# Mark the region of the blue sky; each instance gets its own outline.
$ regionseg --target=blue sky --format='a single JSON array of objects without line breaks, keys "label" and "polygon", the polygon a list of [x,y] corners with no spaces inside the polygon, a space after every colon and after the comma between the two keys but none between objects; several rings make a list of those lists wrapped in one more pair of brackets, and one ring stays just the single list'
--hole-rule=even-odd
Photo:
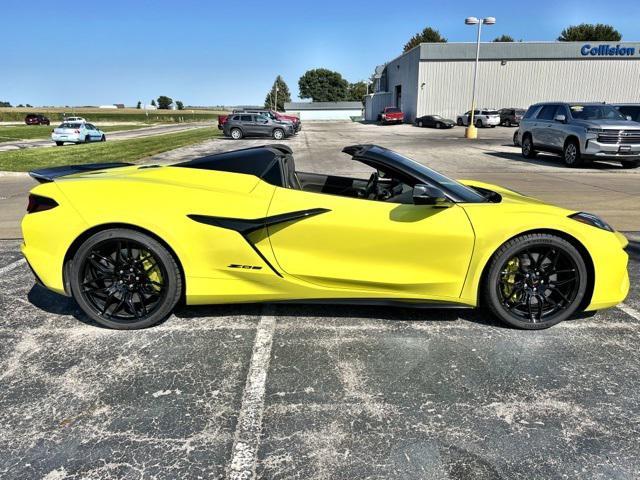
[{"label": "blue sky", "polygon": [[235,0],[230,2],[183,0],[79,2],[4,0],[1,8],[0,49],[0,100],[37,105],[88,105],[144,102],[163,94],[192,105],[243,104],[261,103],[276,75],[281,74],[296,97],[298,79],[307,69],[323,67],[339,71],[349,82],[368,78],[374,67],[400,54],[404,43],[415,33],[428,25],[438,29],[450,42],[473,41],[475,30],[462,24],[465,16],[496,16],[497,24],[486,29],[483,39],[489,40],[503,33],[527,41],[553,41],[565,26],[585,22],[613,23],[627,41],[640,40],[640,1],[621,0],[611,3],[572,0],[494,1],[376,1],[269,1]]}]

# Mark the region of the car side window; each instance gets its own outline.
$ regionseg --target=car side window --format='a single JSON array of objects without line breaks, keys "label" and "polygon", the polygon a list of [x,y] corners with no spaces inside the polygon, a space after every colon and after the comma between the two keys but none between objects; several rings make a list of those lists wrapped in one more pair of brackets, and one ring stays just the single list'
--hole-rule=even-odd
[{"label": "car side window", "polygon": [[241,121],[246,122],[252,122],[252,116],[250,115],[241,115],[240,118]]},{"label": "car side window", "polygon": [[256,116],[256,122],[258,123],[265,124],[269,121],[267,117],[263,115],[260,115]]},{"label": "car side window", "polygon": [[546,120],[550,121],[554,118],[557,107],[556,105],[544,105],[538,114],[537,117],[538,120]]},{"label": "car side window", "polygon": [[542,107],[538,105],[536,106],[531,106],[526,112],[523,119],[527,119],[534,118],[541,108]]}]

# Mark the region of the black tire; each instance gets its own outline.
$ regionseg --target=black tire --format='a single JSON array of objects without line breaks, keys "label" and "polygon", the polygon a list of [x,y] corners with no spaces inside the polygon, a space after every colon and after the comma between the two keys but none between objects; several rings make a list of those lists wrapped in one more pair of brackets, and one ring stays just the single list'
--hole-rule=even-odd
[{"label": "black tire", "polygon": [[497,250],[490,261],[489,266],[482,289],[481,303],[488,308],[503,322],[513,327],[530,330],[549,328],[575,314],[582,304],[587,290],[588,274],[585,262],[578,251],[571,243],[555,235],[534,233],[522,235],[509,240]]},{"label": "black tire", "polygon": [[106,136],[103,134],[100,141],[103,142],[107,141],[106,140]]},{"label": "black tire", "polygon": [[181,295],[183,282],[177,262],[169,251],[159,242],[153,238],[137,231],[121,228],[115,228],[96,233],[85,241],[76,252],[68,269],[72,295],[82,310],[92,319],[102,325],[110,328],[128,330],[146,328],[163,320],[172,312]]},{"label": "black tire", "polygon": [[272,137],[276,140],[281,140],[285,138],[285,131],[279,128],[275,128],[272,133]]},{"label": "black tire", "polygon": [[583,162],[581,155],[579,144],[575,139],[570,139],[565,142],[563,149],[562,156],[563,161],[567,167],[574,168],[582,166]]},{"label": "black tire", "polygon": [[437,129],[441,129],[443,126],[443,124],[439,122],[436,122],[435,127]]},{"label": "black tire", "polygon": [[483,124],[481,120],[479,119],[478,118],[475,122],[476,129],[477,128],[482,128],[483,126]]},{"label": "black tire", "polygon": [[244,135],[243,134],[242,130],[238,128],[232,128],[230,131],[230,135],[232,139],[237,140],[242,139]]},{"label": "black tire", "polygon": [[54,142],[56,143],[56,146],[63,146],[63,143],[65,142],[59,141]]},{"label": "black tire", "polygon": [[422,121],[418,121],[417,124],[417,126],[421,128],[423,127],[423,123]]},{"label": "black tire", "polygon": [[91,139],[89,135],[86,135],[84,139],[84,143],[90,143]]},{"label": "black tire", "polygon": [[457,121],[456,122],[458,126],[463,126],[463,122],[461,118],[457,118]]},{"label": "black tire", "polygon": [[513,142],[514,146],[519,146],[518,139],[518,133],[517,129],[514,133],[513,138]]},{"label": "black tire", "polygon": [[637,168],[640,166],[640,162],[638,161],[626,160],[622,160],[621,163],[622,168],[627,169],[632,169]]},{"label": "black tire", "polygon": [[526,134],[522,140],[521,148],[523,157],[531,159],[536,157],[538,153],[534,150],[534,146],[532,138],[530,134]]},{"label": "black tire", "polygon": [[510,119],[506,119],[504,123],[505,126],[507,127],[511,127],[512,125]]}]

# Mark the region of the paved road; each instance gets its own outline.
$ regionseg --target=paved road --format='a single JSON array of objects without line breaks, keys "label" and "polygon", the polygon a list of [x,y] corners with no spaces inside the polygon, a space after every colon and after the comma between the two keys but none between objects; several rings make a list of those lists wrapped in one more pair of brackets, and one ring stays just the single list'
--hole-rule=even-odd
[{"label": "paved road", "polygon": [[[538,159],[530,160],[522,158],[517,147],[510,144],[514,129],[507,128],[483,129],[479,131],[480,139],[475,141],[463,139],[463,129],[456,128],[449,130],[420,129],[409,125],[383,126],[341,122],[307,122],[299,134],[284,142],[294,150],[298,170],[368,175],[367,169],[340,152],[344,146],[359,143],[374,143],[394,149],[455,178],[470,178],[500,184],[513,189],[571,209],[588,211],[601,215],[620,231],[640,231],[640,170],[623,170],[618,164],[594,163],[590,168],[566,169],[560,162],[559,158],[551,155],[540,155]],[[23,213],[28,191],[34,184],[28,177],[4,177],[0,175],[0,238],[16,238],[20,236],[19,223]],[[238,141],[222,138],[160,154],[145,160],[152,163],[169,163],[215,152],[275,142],[269,139],[245,139]]]},{"label": "paved road", "polygon": [[[199,128],[207,126],[211,126],[211,123],[198,122],[196,123],[170,124],[153,126],[132,130],[107,132],[106,135],[109,141],[146,137],[155,135],[178,132],[195,128]],[[56,145],[49,139],[43,140],[26,140],[6,142],[0,143],[0,151],[6,151],[33,148],[48,148]]]},{"label": "paved road", "polygon": [[638,389],[640,382],[640,258],[632,262],[633,291],[623,308],[602,312],[593,317],[571,320],[545,331],[526,332],[503,328],[487,315],[469,310],[418,310],[392,308],[247,305],[183,308],[161,325],[140,332],[110,331],[92,324],[71,301],[35,286],[27,266],[19,261],[18,241],[0,241],[0,477],[8,479],[224,478],[228,473],[256,470],[258,479],[529,479],[533,478],[624,479],[640,478],[640,405]]}]

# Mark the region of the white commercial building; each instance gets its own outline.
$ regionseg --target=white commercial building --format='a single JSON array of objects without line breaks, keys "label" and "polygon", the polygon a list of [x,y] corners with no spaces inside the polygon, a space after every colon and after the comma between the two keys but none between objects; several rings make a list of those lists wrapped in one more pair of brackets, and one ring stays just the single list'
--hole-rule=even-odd
[{"label": "white commercial building", "polygon": [[344,101],[342,102],[291,102],[285,103],[285,112],[297,115],[302,121],[313,120],[349,120],[353,117],[362,117],[363,113],[363,106],[362,102]]},{"label": "white commercial building", "polygon": [[[494,42],[481,44],[476,101],[476,108],[526,107],[539,101],[579,101],[640,103],[640,42]],[[402,55],[377,68],[374,74],[373,93],[365,97],[365,119],[375,121],[385,106],[398,106],[405,112],[405,121],[413,121],[417,116],[438,114],[455,120],[456,116],[470,110],[476,49],[476,43],[423,43]]]}]

